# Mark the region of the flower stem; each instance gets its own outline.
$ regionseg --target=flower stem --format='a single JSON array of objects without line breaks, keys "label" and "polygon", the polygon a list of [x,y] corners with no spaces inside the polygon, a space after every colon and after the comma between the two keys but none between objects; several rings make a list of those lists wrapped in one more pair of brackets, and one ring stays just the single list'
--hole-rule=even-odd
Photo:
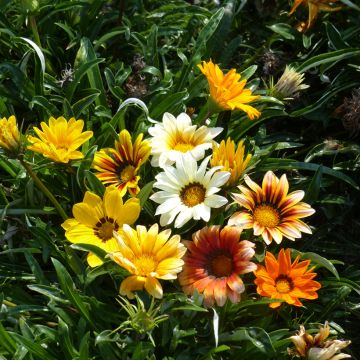
[{"label": "flower stem", "polygon": [[64,221],[68,218],[64,210],[56,199],[46,186],[44,184],[33,171],[31,166],[22,159],[21,158],[19,159],[22,165],[25,169],[30,177],[32,178],[34,182],[37,186],[43,193],[52,203]]},{"label": "flower stem", "polygon": [[36,22],[35,16],[31,15],[30,17],[29,15],[29,20],[30,26],[32,30],[35,42],[39,47],[41,47],[41,43],[39,34]]}]

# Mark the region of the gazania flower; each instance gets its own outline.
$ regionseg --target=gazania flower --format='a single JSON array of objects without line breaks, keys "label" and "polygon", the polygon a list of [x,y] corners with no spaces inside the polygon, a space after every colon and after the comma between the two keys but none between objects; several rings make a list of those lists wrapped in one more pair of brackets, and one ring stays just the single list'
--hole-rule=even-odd
[{"label": "gazania flower", "polygon": [[0,147],[1,147],[6,150],[12,152],[16,152],[18,149],[20,145],[20,134],[16,123],[16,119],[15,116],[11,116],[7,119],[3,117],[0,121]]},{"label": "gazania flower", "polygon": [[133,291],[145,289],[150,295],[156,298],[162,298],[163,294],[162,286],[157,279],[169,280],[176,279],[178,273],[182,270],[183,262],[182,258],[185,253],[186,249],[180,242],[181,239],[179,235],[174,235],[170,237],[172,231],[168,229],[159,233],[158,225],[154,224],[148,231],[144,226],[137,226],[135,230],[125,224],[121,233],[115,235],[118,242],[118,250],[108,255],[119,265],[129,271],[132,275],[123,280],[120,287],[120,294],[125,295],[130,298],[134,298]]},{"label": "gazania flower", "polygon": [[206,172],[206,168],[210,157],[205,158],[198,169],[196,161],[190,154],[177,159],[176,163],[176,167],[164,166],[164,171],[156,176],[156,181],[153,186],[161,190],[149,198],[159,204],[156,211],[156,215],[161,215],[160,220],[160,226],[170,225],[175,219],[175,227],[180,228],[191,219],[209,221],[211,208],[219,208],[227,203],[227,198],[216,194],[229,178],[230,172],[216,171],[220,168],[215,167]]},{"label": "gazania flower", "polygon": [[[280,249],[277,260],[271,252],[266,252],[265,261],[265,266],[259,265],[257,270],[254,273],[256,277],[255,282],[257,286],[257,291],[259,295],[273,299],[281,299],[291,305],[298,306],[303,306],[299,299],[318,299],[316,291],[320,289],[321,285],[312,279],[316,277],[316,273],[312,272],[313,268],[308,269],[311,260],[299,261],[300,255],[291,264],[290,249]],[[280,306],[281,302],[276,302],[269,305],[272,309]]]},{"label": "gazania flower", "polygon": [[215,143],[213,145],[213,153],[211,158],[210,163],[212,167],[217,166],[223,166],[222,171],[229,171],[231,174],[226,186],[235,186],[248,165],[253,155],[245,153],[245,147],[243,144],[243,140],[238,143],[236,151],[234,141],[228,138],[226,142],[222,140],[219,146]]},{"label": "gazania flower", "polygon": [[289,337],[295,346],[295,349],[288,350],[289,354],[312,360],[337,360],[351,357],[352,356],[338,352],[349,345],[352,341],[344,341],[335,339],[327,340],[330,333],[330,326],[326,320],[324,327],[321,327],[318,333],[314,336],[306,332],[304,326],[300,326],[300,329],[296,335]]},{"label": "gazania flower", "polygon": [[253,228],[255,236],[262,236],[267,245],[271,243],[273,239],[279,244],[281,243],[283,236],[291,240],[301,237],[301,232],[312,233],[308,225],[298,219],[312,215],[316,211],[306,203],[300,201],[304,196],[304,191],[298,190],[288,194],[289,186],[285,173],[281,176],[280,180],[275,176],[273,172],[269,171],[265,174],[261,188],[247,176],[245,176],[245,182],[251,188],[249,189],[241,185],[238,187],[242,194],[233,194],[234,201],[247,209],[246,210],[234,213],[229,220],[228,224],[242,227],[246,229]]},{"label": "gazania flower", "polygon": [[233,303],[240,302],[240,295],[245,289],[244,285],[239,275],[251,272],[256,269],[256,265],[249,260],[255,255],[254,244],[246,240],[240,241],[241,229],[233,227],[224,227],[221,231],[219,226],[210,226],[202,229],[193,234],[193,241],[184,241],[188,251],[184,259],[185,263],[183,272],[179,274],[179,281],[186,295],[192,295],[195,290],[204,295],[204,306],[213,306],[216,301],[218,306],[223,306],[228,298]]},{"label": "gazania flower", "polygon": [[341,6],[335,7],[329,4],[333,4],[339,0],[294,0],[293,6],[292,7],[289,13],[289,16],[292,15],[299,6],[299,5],[303,4],[304,6],[308,6],[309,10],[308,21],[306,25],[300,30],[304,31],[307,30],[312,27],[320,11],[331,12],[337,11],[341,9]]},{"label": "gazania flower", "polygon": [[[123,203],[122,197],[119,191],[115,187],[111,186],[106,188],[103,200],[97,195],[86,191],[83,202],[73,205],[73,213],[74,217],[65,221],[62,226],[65,230],[65,236],[70,242],[94,245],[102,249],[107,252],[119,251],[119,245],[113,235],[113,231],[120,231],[123,224],[133,224],[139,216],[140,212],[140,204],[139,199],[132,198]],[[101,265],[104,262],[94,254],[89,252],[87,259],[89,265],[93,267]]]},{"label": "gazania flower", "polygon": [[40,153],[44,156],[51,159],[56,162],[63,163],[67,163],[71,160],[82,159],[84,154],[77,150],[80,146],[92,137],[93,133],[92,131],[88,131],[82,132],[84,124],[83,120],[76,120],[72,117],[68,122],[64,117],[60,117],[57,119],[50,117],[48,126],[45,122],[41,122],[42,131],[35,126],[34,129],[38,137],[28,136],[27,138],[31,145],[27,146],[29,150]]},{"label": "gazania flower", "polygon": [[205,126],[198,127],[192,124],[191,118],[185,113],[181,113],[176,119],[171,113],[164,113],[162,123],[158,123],[148,129],[149,133],[152,137],[150,140],[152,149],[151,152],[152,156],[151,165],[161,167],[172,164],[185,153],[189,153],[194,159],[199,160],[203,159],[205,155],[205,150],[212,148],[212,141],[222,130],[222,128],[209,128]]},{"label": "gazania flower", "polygon": [[140,178],[137,174],[142,164],[146,162],[150,154],[151,149],[148,141],[142,141],[143,134],[140,134],[136,139],[134,145],[131,140],[131,136],[127,130],[122,130],[119,135],[119,139],[115,143],[115,149],[109,148],[103,149],[96,153],[93,162],[93,168],[98,171],[96,174],[97,178],[105,184],[113,184],[121,191],[121,195],[125,195],[128,189],[130,194],[134,196],[138,194],[140,190],[138,186],[138,182]]},{"label": "gazania flower", "polygon": [[201,71],[206,77],[208,81],[210,89],[210,106],[212,107],[211,112],[217,112],[227,110],[239,109],[245,112],[251,120],[260,116],[261,114],[258,110],[251,106],[246,104],[251,102],[259,98],[259,96],[254,96],[249,88],[245,90],[246,80],[240,80],[240,74],[236,73],[236,69],[231,69],[225,76],[217,64],[214,64],[210,59],[209,63],[204,61],[200,64],[198,66]]}]

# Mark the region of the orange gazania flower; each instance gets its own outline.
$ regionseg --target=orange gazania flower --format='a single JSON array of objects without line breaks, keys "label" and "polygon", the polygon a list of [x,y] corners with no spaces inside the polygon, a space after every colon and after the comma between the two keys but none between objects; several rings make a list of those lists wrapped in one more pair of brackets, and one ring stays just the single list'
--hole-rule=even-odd
[{"label": "orange gazania flower", "polygon": [[122,130],[119,135],[119,139],[115,143],[115,149],[111,148],[105,148],[96,153],[93,162],[93,168],[98,171],[96,174],[97,178],[106,185],[113,184],[121,191],[121,195],[125,195],[127,191],[134,196],[138,194],[140,190],[138,183],[140,178],[137,174],[142,164],[146,162],[150,154],[151,149],[148,141],[142,140],[143,134],[138,135],[133,145],[131,136],[127,130]]},{"label": "orange gazania flower", "polygon": [[202,229],[193,234],[193,241],[184,241],[185,246],[189,249],[184,258],[185,262],[183,272],[179,274],[179,280],[185,294],[192,295],[195,290],[204,295],[204,306],[211,306],[216,302],[218,306],[223,306],[228,298],[233,303],[240,302],[240,295],[245,289],[244,285],[239,275],[251,272],[256,269],[256,265],[249,260],[255,255],[254,244],[246,240],[240,241],[241,229],[234,227],[224,227],[221,231],[219,226],[210,226]]},{"label": "orange gazania flower", "polygon": [[[299,298],[312,300],[318,298],[316,291],[321,288],[320,283],[312,280],[317,274],[312,272],[313,268],[308,269],[310,264],[310,260],[303,261],[299,262],[300,255],[291,264],[290,249],[280,249],[277,260],[271,252],[266,252],[265,261],[265,266],[259,265],[257,270],[254,273],[256,277],[255,282],[257,286],[257,291],[259,295],[275,299],[283,300],[291,305],[298,306],[303,306]],[[276,308],[280,306],[282,302],[276,302],[268,305],[272,308]]]},{"label": "orange gazania flower", "polygon": [[209,63],[204,61],[200,64],[198,66],[201,71],[206,77],[208,81],[210,89],[210,98],[213,108],[213,112],[218,111],[239,109],[247,113],[248,117],[251,119],[258,118],[261,114],[258,110],[251,106],[246,104],[258,99],[261,96],[254,96],[249,88],[245,90],[246,80],[240,80],[241,76],[237,73],[235,69],[231,69],[225,76],[217,64],[214,64],[210,59]]},{"label": "orange gazania flower", "polygon": [[298,190],[288,194],[289,186],[285,173],[278,179],[271,170],[265,174],[261,188],[247,176],[244,177],[246,184],[251,188],[249,189],[243,186],[238,186],[242,194],[232,194],[235,202],[246,208],[246,210],[234,213],[229,220],[228,224],[238,226],[246,229],[253,228],[255,236],[262,236],[266,244],[270,244],[273,238],[276,243],[280,244],[282,240],[283,236],[291,240],[301,237],[301,232],[312,234],[310,227],[299,219],[305,217],[312,215],[315,211],[309,204],[299,201],[304,197],[304,191]]},{"label": "orange gazania flower", "polygon": [[312,27],[320,11],[331,12],[337,11],[341,9],[341,6],[335,7],[329,5],[334,3],[339,0],[295,0],[291,9],[288,15],[292,15],[299,6],[299,5],[303,4],[304,6],[308,5],[309,11],[308,20],[306,25],[300,27],[301,31],[305,31]]}]

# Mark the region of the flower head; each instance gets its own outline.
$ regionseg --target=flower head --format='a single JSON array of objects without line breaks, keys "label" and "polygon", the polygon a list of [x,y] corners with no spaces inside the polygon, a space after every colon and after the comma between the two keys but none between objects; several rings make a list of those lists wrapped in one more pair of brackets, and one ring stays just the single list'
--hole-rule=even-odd
[{"label": "flower head", "polygon": [[309,12],[307,24],[304,25],[304,27],[301,27],[301,31],[305,31],[312,27],[320,11],[331,12],[337,11],[341,9],[341,6],[335,7],[331,5],[339,0],[294,0],[293,5],[288,15],[292,15],[298,7],[302,4],[305,6],[307,5],[309,9]]},{"label": "flower head", "polygon": [[298,73],[295,69],[290,66],[286,66],[286,67],[284,72],[272,90],[273,95],[281,99],[285,99],[292,98],[300,91],[305,89],[309,87],[309,85],[303,84],[304,78],[304,73]]},{"label": "flower head", "polygon": [[188,251],[184,259],[185,262],[183,271],[179,276],[179,281],[186,295],[192,295],[195,290],[204,294],[204,304],[207,306],[213,306],[216,301],[218,306],[223,306],[228,298],[233,303],[240,302],[240,295],[245,289],[244,285],[239,275],[251,272],[256,269],[256,265],[249,260],[255,255],[254,244],[245,240],[240,241],[241,229],[233,227],[225,227],[221,230],[219,226],[210,226],[202,229],[193,234],[193,241],[184,241]]},{"label": "flower head", "polygon": [[161,167],[173,164],[177,159],[185,154],[191,154],[194,159],[199,160],[203,159],[205,155],[205,150],[212,148],[212,141],[222,130],[222,128],[209,128],[205,126],[198,127],[192,124],[191,118],[185,113],[181,113],[176,119],[171,113],[164,113],[162,123],[158,123],[148,129],[149,133],[152,137],[150,140],[152,149],[151,152],[152,156],[151,165]]},{"label": "flower head", "polygon": [[[258,268],[254,273],[256,277],[255,282],[257,286],[257,291],[259,295],[273,299],[281,299],[291,305],[298,306],[303,306],[298,298],[309,299],[317,299],[318,296],[316,292],[322,286],[317,282],[312,280],[317,274],[312,272],[313,268],[308,269],[311,260],[299,261],[300,256],[297,257],[293,263],[291,263],[290,249],[280,249],[277,260],[271,252],[266,252],[265,261],[265,266],[258,265]],[[279,307],[282,303],[276,302],[268,305],[273,308]]]},{"label": "flower head", "polygon": [[233,214],[229,220],[229,225],[234,225],[242,227],[246,229],[253,228],[255,236],[261,236],[268,245],[274,239],[277,244],[281,243],[283,236],[291,240],[301,237],[301,232],[303,232],[311,234],[311,228],[299,219],[305,217],[312,215],[315,211],[311,206],[306,203],[300,201],[304,196],[304,191],[295,191],[288,194],[289,186],[285,173],[278,179],[273,172],[269,171],[265,174],[261,188],[246,175],[244,180],[250,189],[240,185],[239,188],[242,194],[233,194],[234,201],[245,208],[245,210]]},{"label": "flower head", "polygon": [[216,194],[229,178],[230,172],[218,171],[218,167],[213,168],[206,172],[206,168],[209,161],[209,157],[204,159],[198,169],[196,161],[191,155],[186,155],[177,159],[175,168],[170,166],[164,166],[164,172],[157,174],[154,187],[162,190],[155,193],[149,198],[161,205],[157,206],[156,215],[161,215],[160,220],[160,226],[170,225],[175,219],[175,227],[180,228],[191,219],[209,221],[211,208],[219,208],[227,203],[227,198]]},{"label": "flower head", "polygon": [[228,138],[226,142],[222,140],[219,146],[215,143],[213,145],[213,153],[211,158],[210,163],[212,167],[217,166],[223,166],[222,171],[229,171],[231,174],[226,186],[235,186],[248,165],[253,155],[245,153],[245,147],[243,144],[243,140],[238,143],[236,150],[234,141]]},{"label": "flower head", "polygon": [[[65,221],[62,226],[65,230],[65,236],[70,242],[94,245],[109,253],[119,250],[119,245],[113,235],[113,231],[121,231],[123,224],[133,224],[139,216],[141,209],[139,199],[132,198],[123,203],[122,197],[119,191],[115,187],[111,186],[106,188],[103,200],[97,195],[91,192],[86,192],[82,203],[76,203],[73,207],[73,213],[74,217]],[[89,265],[93,267],[101,265],[103,261],[93,253],[89,253],[87,259]]]},{"label": "flower head", "polygon": [[50,116],[49,125],[44,122],[40,123],[42,131],[36,127],[33,128],[38,137],[28,136],[27,138],[31,145],[27,147],[30,150],[40,153],[45,157],[49,158],[56,162],[63,163],[67,163],[71,160],[82,159],[83,155],[80,151],[76,150],[84,143],[92,137],[93,133],[92,131],[88,131],[82,132],[84,124],[83,120],[78,120],[71,118],[68,122],[63,116],[56,119]]},{"label": "flower head", "polygon": [[296,335],[290,337],[296,348],[289,350],[289,354],[302,357],[311,360],[337,360],[351,357],[352,356],[338,352],[350,344],[350,341],[332,340],[327,340],[330,333],[330,326],[326,320],[324,327],[320,328],[318,333],[314,336],[313,336],[306,332],[304,326],[300,326],[300,329]]},{"label": "flower head", "polygon": [[119,139],[115,143],[115,149],[107,148],[101,150],[95,154],[95,155],[92,167],[99,172],[96,173],[97,178],[105,184],[113,184],[121,191],[121,195],[125,195],[128,190],[131,195],[137,195],[140,190],[138,183],[140,178],[137,174],[142,164],[146,162],[150,154],[151,149],[148,141],[142,141],[143,133],[138,136],[133,144],[131,140],[131,136],[127,130],[122,130],[119,135]]},{"label": "flower head", "polygon": [[125,295],[130,298],[134,298],[133,291],[145,289],[150,295],[156,298],[162,298],[163,294],[162,286],[157,279],[168,280],[176,279],[178,273],[182,270],[183,262],[182,258],[185,253],[186,249],[180,242],[181,239],[179,235],[174,235],[170,238],[171,232],[169,229],[159,232],[158,224],[153,224],[148,231],[144,226],[137,226],[136,230],[127,225],[123,225],[123,231],[115,235],[118,242],[118,250],[109,254],[110,258],[122,267],[129,271],[131,275],[122,282],[120,288],[120,294]]},{"label": "flower head", "polygon": [[235,69],[231,69],[225,76],[217,64],[214,64],[210,59],[209,63],[204,61],[200,64],[198,66],[201,71],[206,77],[208,81],[210,89],[210,99],[214,108],[213,111],[233,110],[238,109],[244,111],[250,119],[258,118],[261,114],[258,110],[251,106],[246,104],[251,102],[259,98],[259,96],[254,96],[249,88],[245,90],[246,80],[240,80],[241,76],[237,73]]},{"label": "flower head", "polygon": [[15,116],[11,116],[7,119],[3,117],[0,121],[0,147],[10,152],[15,152],[19,149],[20,145],[20,133],[17,126]]}]

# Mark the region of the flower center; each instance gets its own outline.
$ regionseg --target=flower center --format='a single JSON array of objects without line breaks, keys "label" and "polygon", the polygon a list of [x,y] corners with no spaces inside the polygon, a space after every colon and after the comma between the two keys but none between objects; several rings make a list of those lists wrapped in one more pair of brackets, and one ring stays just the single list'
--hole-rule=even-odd
[{"label": "flower center", "polygon": [[119,227],[115,220],[109,217],[103,217],[105,218],[101,218],[99,222],[95,225],[94,232],[96,236],[102,240],[102,242],[105,242],[113,237],[113,230],[117,231]]},{"label": "flower center", "polygon": [[173,148],[175,150],[179,151],[183,153],[185,153],[193,149],[194,149],[194,147],[191,143],[187,143],[183,142],[179,141],[181,142],[177,142]]},{"label": "flower center", "polygon": [[261,225],[265,227],[273,228],[277,226],[279,224],[280,220],[280,216],[278,210],[269,205],[263,204],[256,207],[253,214],[254,220],[258,222]]},{"label": "flower center", "polygon": [[202,185],[198,183],[191,183],[182,188],[180,192],[180,197],[183,203],[188,207],[192,207],[201,203],[204,201],[205,197],[206,190],[203,185]]},{"label": "flower center", "polygon": [[215,276],[220,278],[221,277],[227,277],[231,275],[233,270],[233,263],[232,259],[228,256],[223,254],[217,256],[212,259],[210,263],[211,273]]},{"label": "flower center", "polygon": [[138,272],[138,275],[143,276],[147,276],[151,273],[156,271],[157,263],[157,262],[152,255],[144,254],[140,256],[136,258],[135,258],[133,262]]},{"label": "flower center", "polygon": [[275,284],[276,290],[280,293],[289,293],[293,288],[293,284],[291,279],[286,276],[281,276],[281,275],[276,279]]},{"label": "flower center", "polygon": [[121,181],[125,183],[133,179],[134,178],[136,169],[135,168],[133,165],[127,165],[126,167],[121,170],[120,175]]}]

